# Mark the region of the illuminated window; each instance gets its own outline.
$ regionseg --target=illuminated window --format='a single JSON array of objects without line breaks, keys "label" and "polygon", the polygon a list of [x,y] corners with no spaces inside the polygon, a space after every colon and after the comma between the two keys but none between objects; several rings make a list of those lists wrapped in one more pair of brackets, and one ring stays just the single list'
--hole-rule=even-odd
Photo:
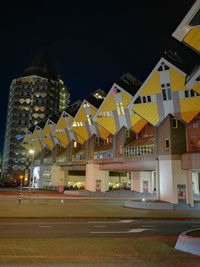
[{"label": "illuminated window", "polygon": [[123,116],[125,114],[124,111],[123,103],[121,102],[120,101],[121,112]]},{"label": "illuminated window", "polygon": [[121,114],[119,106],[119,103],[116,103],[117,108],[117,112],[120,117]]},{"label": "illuminated window", "polygon": [[74,121],[73,126],[74,127],[78,126],[77,125],[76,121]]},{"label": "illuminated window", "polygon": [[77,148],[77,142],[75,140],[73,146],[74,144],[74,148]]},{"label": "illuminated window", "polygon": [[164,145],[166,150],[169,150],[170,144],[170,143],[169,139],[165,139],[164,141]]},{"label": "illuminated window", "polygon": [[172,128],[177,129],[178,127],[178,122],[176,118],[172,118]]},{"label": "illuminated window", "polygon": [[125,132],[125,137],[128,138],[130,137],[130,131],[127,129],[126,128],[124,134]]},{"label": "illuminated window", "polygon": [[36,110],[34,111],[36,111],[40,110],[39,109],[38,105],[37,107],[36,105],[34,109]]},{"label": "illuminated window", "polygon": [[188,124],[188,139],[189,151],[200,151],[200,113],[196,116],[195,116],[193,120],[189,123]]},{"label": "illuminated window", "polygon": [[116,103],[117,111],[118,115],[121,116],[119,115],[124,115],[125,114],[124,111],[123,103],[121,101],[120,103]]},{"label": "illuminated window", "polygon": [[45,108],[44,107],[44,106],[40,106],[42,107],[40,109],[43,113]]},{"label": "illuminated window", "polygon": [[91,115],[87,115],[88,124],[91,126],[91,124],[92,126]]}]

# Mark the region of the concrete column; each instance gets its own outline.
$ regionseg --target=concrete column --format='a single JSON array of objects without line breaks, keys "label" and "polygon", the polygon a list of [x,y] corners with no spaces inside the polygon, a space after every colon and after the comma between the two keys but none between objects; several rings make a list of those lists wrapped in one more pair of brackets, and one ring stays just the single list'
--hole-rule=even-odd
[{"label": "concrete column", "polygon": [[96,190],[96,184],[98,180],[99,182],[101,191],[104,192],[108,190],[109,184],[109,171],[100,170],[99,168],[99,164],[88,163],[90,164],[86,164],[86,177],[85,181],[86,185],[86,189],[92,192],[95,192]]},{"label": "concrete column", "polygon": [[134,190],[134,191],[139,192],[141,192],[140,176],[140,172],[136,171],[137,172],[133,172],[133,179],[130,179],[133,181],[131,183]]},{"label": "concrete column", "polygon": [[156,195],[158,200],[160,200],[160,176],[159,165],[159,161],[157,158],[156,163]]},{"label": "concrete column", "polygon": [[65,173],[61,168],[61,166],[56,166],[55,164],[54,169],[54,186],[58,187],[59,186],[64,186],[65,174]]},{"label": "concrete column", "polygon": [[134,191],[134,172],[132,171],[130,172],[131,178],[131,191]]},{"label": "concrete column", "polygon": [[188,204],[190,204],[192,208],[193,207],[194,207],[193,193],[192,186],[192,171],[190,170],[188,170],[188,174],[187,179],[188,177],[187,182],[187,190],[186,195],[187,199],[186,199]]},{"label": "concrete column", "polygon": [[151,173],[152,186],[151,189],[152,192],[150,193],[153,195],[155,185],[154,182],[154,177],[155,173],[153,170]]},{"label": "concrete column", "polygon": [[64,185],[65,187],[68,183],[69,179],[69,172],[70,171],[66,170],[64,172]]},{"label": "concrete column", "polygon": [[192,172],[192,181],[194,194],[195,194],[199,195],[200,191],[199,193],[199,181],[198,172]]}]

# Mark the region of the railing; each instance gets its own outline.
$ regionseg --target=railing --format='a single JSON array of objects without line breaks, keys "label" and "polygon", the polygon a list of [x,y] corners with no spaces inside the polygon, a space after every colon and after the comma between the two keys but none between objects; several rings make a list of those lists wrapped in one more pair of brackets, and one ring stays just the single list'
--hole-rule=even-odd
[{"label": "railing", "polygon": [[44,159],[44,164],[52,164],[53,163],[52,158],[46,158],[48,159]]},{"label": "railing", "polygon": [[94,152],[94,159],[100,159],[113,158],[113,151],[97,151],[99,152]]},{"label": "railing", "polygon": [[124,148],[124,154],[126,157],[137,156],[144,156],[153,155],[155,151],[155,145],[153,144],[149,145],[137,146],[132,147],[128,147]]},{"label": "railing", "polygon": [[56,157],[56,163],[62,163],[66,162],[66,157]]},{"label": "railing", "polygon": [[86,153],[82,153],[80,154],[76,154],[72,155],[72,161],[77,161],[86,160]]},{"label": "railing", "polygon": [[40,165],[40,160],[34,160],[34,165]]}]

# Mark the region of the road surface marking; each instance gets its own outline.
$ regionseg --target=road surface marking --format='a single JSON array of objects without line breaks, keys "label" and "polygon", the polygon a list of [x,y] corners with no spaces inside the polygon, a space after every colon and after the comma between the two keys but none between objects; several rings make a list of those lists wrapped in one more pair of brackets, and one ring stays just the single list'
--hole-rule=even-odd
[{"label": "road surface marking", "polygon": [[135,220],[121,220],[120,223],[130,223],[134,221]]},{"label": "road surface marking", "polygon": [[105,225],[95,225],[94,227],[98,228],[96,227],[100,228],[108,227]]},{"label": "road surface marking", "polygon": [[54,226],[49,226],[45,225],[47,226],[43,225],[40,225],[37,227],[42,228],[49,228]]},{"label": "road surface marking", "polygon": [[154,228],[156,226],[146,225],[142,225],[141,227],[145,228],[149,227],[153,228],[152,227]]},{"label": "road surface marking", "polygon": [[121,233],[119,234],[128,233],[138,233],[148,230],[155,230],[153,229],[138,228],[134,228],[136,229],[132,229],[127,231],[115,231],[107,232],[109,231],[104,232],[106,231],[102,232],[89,232],[92,234],[112,234]]},{"label": "road surface marking", "polygon": [[122,220],[120,221],[88,221],[88,223],[97,224],[103,223],[104,224],[114,224],[123,223],[127,223],[134,222],[134,220]]}]

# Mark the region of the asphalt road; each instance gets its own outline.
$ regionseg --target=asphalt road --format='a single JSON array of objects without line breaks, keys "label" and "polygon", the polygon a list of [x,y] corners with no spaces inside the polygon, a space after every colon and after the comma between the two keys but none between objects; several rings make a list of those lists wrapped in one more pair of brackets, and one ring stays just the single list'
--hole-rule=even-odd
[{"label": "asphalt road", "polygon": [[200,228],[200,221],[170,220],[102,220],[96,221],[82,220],[63,220],[59,219],[55,220],[51,219],[23,220],[15,219],[11,219],[7,220],[0,220],[0,238],[56,238],[63,237],[61,238],[70,237],[120,237],[163,236],[177,236],[181,233],[187,230],[194,228]]}]

